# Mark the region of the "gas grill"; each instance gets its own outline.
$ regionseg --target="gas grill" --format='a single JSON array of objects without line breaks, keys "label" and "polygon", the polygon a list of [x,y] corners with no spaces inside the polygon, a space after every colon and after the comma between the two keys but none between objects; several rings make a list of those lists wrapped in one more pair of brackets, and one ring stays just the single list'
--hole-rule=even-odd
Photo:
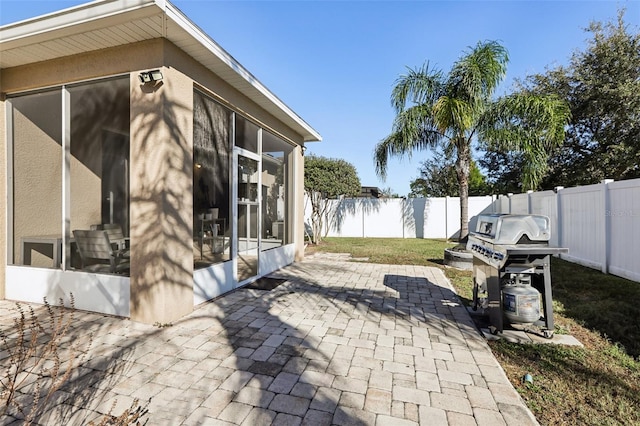
[{"label": "gas grill", "polygon": [[554,327],[550,266],[550,255],[569,252],[566,248],[549,247],[550,229],[548,217],[540,215],[523,215],[492,214],[478,216],[476,230],[470,233],[466,248],[473,253],[473,310],[480,308],[489,316],[491,334],[503,333],[505,318],[512,326],[541,334],[547,338],[552,338]]}]

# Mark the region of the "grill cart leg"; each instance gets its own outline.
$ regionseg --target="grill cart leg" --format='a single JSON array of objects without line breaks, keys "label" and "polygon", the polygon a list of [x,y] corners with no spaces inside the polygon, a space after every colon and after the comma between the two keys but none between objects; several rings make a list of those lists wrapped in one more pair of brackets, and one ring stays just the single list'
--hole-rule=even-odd
[{"label": "grill cart leg", "polygon": [[543,260],[544,293],[544,300],[543,306],[546,330],[544,332],[544,336],[547,338],[552,338],[553,336],[555,324],[554,323],[551,280],[550,265],[550,257],[548,254]]},{"label": "grill cart leg", "polygon": [[496,330],[492,334],[502,333],[504,329],[503,322],[503,317],[502,294],[500,286],[500,279],[498,270],[487,266],[489,273],[486,278],[487,282],[488,307],[490,323]]}]

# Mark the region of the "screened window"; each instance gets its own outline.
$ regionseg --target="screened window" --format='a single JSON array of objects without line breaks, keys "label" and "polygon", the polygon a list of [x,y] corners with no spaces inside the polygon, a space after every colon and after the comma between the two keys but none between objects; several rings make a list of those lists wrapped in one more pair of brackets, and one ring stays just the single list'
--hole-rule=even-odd
[{"label": "screened window", "polygon": [[258,153],[258,133],[259,127],[241,116],[236,114],[235,119],[235,145],[254,153]]},{"label": "screened window", "polygon": [[229,260],[231,252],[231,223],[230,219],[231,209],[230,200],[231,196],[230,173],[233,113],[228,109],[195,90],[194,95],[194,162],[193,167],[194,207],[194,259],[196,268],[202,268],[218,262]]},{"label": "screened window", "polygon": [[[118,273],[128,274],[128,261],[123,252],[128,250],[129,220],[129,147],[130,105],[129,76],[60,87],[54,90],[10,98],[13,131],[11,140],[13,173],[13,263],[41,267],[89,270],[93,272]],[[113,251],[123,250],[122,263],[118,267],[111,261],[110,242],[105,238],[104,253],[98,254],[93,250],[90,255],[75,237],[75,230],[88,231],[108,228],[114,246]],[[69,128],[66,137],[62,128]]]},{"label": "screened window", "polygon": [[13,135],[12,153],[13,161],[13,259],[9,259],[9,263],[51,268],[61,268],[62,248],[62,102],[61,89],[11,98]]},{"label": "screened window", "polygon": [[262,249],[266,250],[280,246],[289,242],[287,230],[288,210],[288,194],[287,171],[290,157],[293,147],[271,133],[263,131],[262,142]]},{"label": "screened window", "polygon": [[80,236],[75,231],[108,230],[110,239],[114,252],[124,255],[111,269],[111,259],[94,258],[85,248],[82,241],[71,241],[70,264],[72,268],[109,273],[129,274],[126,256],[130,226],[129,217],[130,198],[129,191],[130,146],[129,141],[130,117],[130,98],[129,81],[127,77],[80,84],[69,87],[71,124],[70,131],[70,228],[72,232],[71,238]]}]

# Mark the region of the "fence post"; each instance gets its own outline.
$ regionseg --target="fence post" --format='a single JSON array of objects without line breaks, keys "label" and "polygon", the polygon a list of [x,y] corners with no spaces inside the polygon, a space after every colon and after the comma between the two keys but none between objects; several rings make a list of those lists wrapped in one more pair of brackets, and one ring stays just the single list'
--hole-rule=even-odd
[{"label": "fence post", "polygon": [[608,269],[610,258],[610,248],[611,244],[610,239],[611,218],[610,203],[608,191],[608,184],[614,181],[613,179],[605,179],[601,181],[602,186],[603,208],[604,208],[603,229],[604,247],[602,255],[602,272],[608,275]]},{"label": "fence post", "polygon": [[358,200],[362,211],[362,228],[361,226],[362,232],[362,238],[366,238],[365,229],[365,208],[364,203],[362,200]]},{"label": "fence post", "polygon": [[501,214],[505,213],[503,206],[504,199],[505,195],[503,194],[499,194],[498,197],[499,202],[498,207],[499,205],[499,210],[497,211],[493,211],[496,213],[501,213]]},{"label": "fence post", "polygon": [[507,193],[507,196],[509,200],[508,207],[509,205],[509,209],[508,214],[511,214],[512,212],[512,196],[515,194],[511,193]]},{"label": "fence post", "polygon": [[534,191],[532,190],[527,190],[527,201],[528,205],[527,208],[527,212],[528,214],[532,214],[532,195]]},{"label": "fence post", "polygon": [[[557,247],[563,247],[562,240],[563,221],[562,220],[561,197],[559,193],[565,188],[562,186],[558,186],[554,188],[556,201],[555,205],[556,205],[556,219],[557,230],[554,232],[557,232]],[[562,254],[557,255],[561,258]]]},{"label": "fence post", "polygon": [[[414,199],[407,197],[402,197],[402,202],[403,226],[402,233],[403,239],[408,237],[406,235],[406,230],[407,220],[406,215],[409,211],[414,212],[415,210],[415,206]],[[413,238],[417,238],[417,234],[416,236]],[[416,226],[414,225],[414,230]],[[415,224],[415,219],[414,220],[414,224]]]},{"label": "fence post", "polygon": [[448,242],[449,231],[448,233],[448,217],[449,199],[450,197],[449,196],[445,196],[445,238]]}]

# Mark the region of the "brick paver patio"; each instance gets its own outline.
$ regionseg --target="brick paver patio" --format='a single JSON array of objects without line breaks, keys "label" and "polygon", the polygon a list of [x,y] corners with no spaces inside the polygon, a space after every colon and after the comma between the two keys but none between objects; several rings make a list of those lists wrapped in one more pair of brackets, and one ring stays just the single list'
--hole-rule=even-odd
[{"label": "brick paver patio", "polygon": [[[89,360],[76,371],[72,379],[53,396],[53,407],[40,420],[40,424],[85,424],[116,405],[112,413],[121,413],[136,398],[149,401],[148,425],[302,425],[519,425],[537,424],[504,373],[451,288],[441,269],[417,266],[380,265],[350,261],[346,255],[317,254],[271,275],[288,281],[270,291],[241,289],[197,308],[192,314],[166,327],[142,325],[127,320],[89,313],[76,314],[75,340],[94,334]],[[7,325],[14,302],[0,301],[3,327]],[[0,424],[11,424],[11,419],[4,419]]]}]

